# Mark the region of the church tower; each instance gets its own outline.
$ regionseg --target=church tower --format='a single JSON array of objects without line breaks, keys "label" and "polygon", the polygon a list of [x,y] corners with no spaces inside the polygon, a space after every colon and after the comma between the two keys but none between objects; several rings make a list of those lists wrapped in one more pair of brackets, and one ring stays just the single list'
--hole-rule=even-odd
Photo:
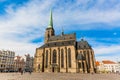
[{"label": "church tower", "polygon": [[50,37],[56,35],[54,33],[53,22],[52,15],[52,11],[51,9],[50,16],[49,25],[46,29],[44,42],[47,43],[48,42]]},{"label": "church tower", "polygon": [[34,71],[37,72],[55,72],[70,73],[92,73],[96,72],[95,58],[93,49],[92,48],[90,44],[85,40],[83,38],[79,41],[76,40],[76,34],[74,33],[69,34],[65,34],[63,28],[62,29],[61,34],[57,35],[55,35],[54,27],[53,26],[53,22],[52,11],[50,11],[50,15],[49,24],[46,29],[45,31],[44,40],[44,44],[37,48],[36,47],[36,52],[34,58]]}]

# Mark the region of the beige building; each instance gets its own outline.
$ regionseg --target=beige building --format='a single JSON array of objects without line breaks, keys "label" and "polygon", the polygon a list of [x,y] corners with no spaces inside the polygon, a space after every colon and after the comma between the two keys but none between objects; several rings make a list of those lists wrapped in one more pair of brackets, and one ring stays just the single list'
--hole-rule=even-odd
[{"label": "beige building", "polygon": [[0,71],[2,72],[6,72],[13,71],[14,67],[14,62],[15,52],[7,50],[0,50]]},{"label": "beige building", "polygon": [[16,56],[14,59],[14,71],[20,71],[25,69],[25,62],[24,58],[20,56]]},{"label": "beige building", "polygon": [[75,72],[82,73],[94,73],[96,71],[96,67],[95,62],[94,52],[90,45],[89,44],[86,40],[82,39],[80,41],[76,41],[76,35],[75,33],[71,34],[64,34],[63,30],[62,33],[59,35],[55,35],[55,31],[53,27],[52,12],[51,12],[49,25],[46,29],[45,34],[44,45],[36,49],[36,51],[34,61],[34,71],[37,72],[72,72],[77,73]]},{"label": "beige building", "polygon": [[25,70],[26,72],[33,71],[33,62],[34,58],[31,56],[29,55],[31,54],[26,54],[25,57]]}]

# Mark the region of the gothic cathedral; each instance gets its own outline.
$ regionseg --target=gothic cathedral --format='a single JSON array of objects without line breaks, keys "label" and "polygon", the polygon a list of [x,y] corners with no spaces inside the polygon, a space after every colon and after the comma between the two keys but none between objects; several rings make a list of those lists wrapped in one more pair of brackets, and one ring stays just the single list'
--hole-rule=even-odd
[{"label": "gothic cathedral", "polygon": [[55,31],[53,25],[52,12],[51,10],[49,25],[46,29],[45,34],[44,43],[45,44],[38,48],[36,48],[36,52],[34,58],[34,71],[37,72],[63,72],[80,73],[95,73],[96,69],[95,60],[94,52],[90,45],[89,44],[86,40],[82,39],[80,41],[76,41],[76,35],[75,33],[71,34],[64,34],[63,30],[62,33],[59,35],[55,35]]}]

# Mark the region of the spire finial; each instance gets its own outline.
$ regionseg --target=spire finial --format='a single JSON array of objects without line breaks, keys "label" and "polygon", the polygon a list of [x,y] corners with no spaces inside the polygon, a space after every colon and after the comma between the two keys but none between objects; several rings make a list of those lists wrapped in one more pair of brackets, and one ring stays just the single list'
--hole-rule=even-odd
[{"label": "spire finial", "polygon": [[84,40],[84,36],[81,32],[81,40],[83,41]]},{"label": "spire finial", "polygon": [[53,24],[52,13],[52,8],[50,11],[50,17],[49,24],[48,28],[53,28]]},{"label": "spire finial", "polygon": [[62,26],[62,35],[64,35],[64,31]]}]

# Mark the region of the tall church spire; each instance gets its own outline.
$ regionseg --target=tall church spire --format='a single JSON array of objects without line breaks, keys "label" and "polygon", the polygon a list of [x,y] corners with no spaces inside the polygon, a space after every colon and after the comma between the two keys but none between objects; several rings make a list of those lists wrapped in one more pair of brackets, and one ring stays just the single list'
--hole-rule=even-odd
[{"label": "tall church spire", "polygon": [[50,17],[49,24],[48,28],[53,28],[53,22],[52,13],[52,9],[50,12]]},{"label": "tall church spire", "polygon": [[53,23],[52,14],[52,9],[50,12],[50,18],[48,27],[46,28],[45,37],[45,43],[49,42],[49,39],[50,37],[55,35],[55,32],[53,27]]}]

